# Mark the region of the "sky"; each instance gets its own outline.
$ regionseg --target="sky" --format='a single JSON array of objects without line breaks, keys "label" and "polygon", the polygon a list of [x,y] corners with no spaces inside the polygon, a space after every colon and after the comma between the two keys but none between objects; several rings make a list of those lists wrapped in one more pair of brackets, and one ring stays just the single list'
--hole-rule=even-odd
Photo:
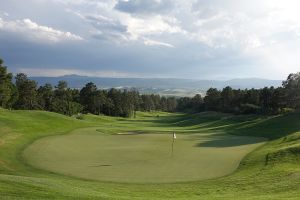
[{"label": "sky", "polygon": [[236,78],[248,78],[253,77],[271,79],[285,79],[289,73],[295,73],[300,70],[300,1],[296,0],[164,0],[11,0],[0,0],[0,57],[4,60],[10,72],[17,73],[23,72],[31,76],[59,76],[71,74],[105,77],[155,77],[222,80]]}]

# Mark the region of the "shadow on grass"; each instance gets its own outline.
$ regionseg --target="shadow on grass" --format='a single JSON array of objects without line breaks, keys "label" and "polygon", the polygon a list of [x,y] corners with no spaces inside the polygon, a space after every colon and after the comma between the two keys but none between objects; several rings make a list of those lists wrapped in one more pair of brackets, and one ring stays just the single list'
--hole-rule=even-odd
[{"label": "shadow on grass", "polygon": [[253,138],[235,137],[231,137],[226,136],[222,137],[215,137],[210,140],[201,142],[195,145],[195,146],[200,147],[208,147],[219,148],[230,147],[234,147],[246,145],[254,144],[264,141],[260,138]]},{"label": "shadow on grass", "polygon": [[233,135],[262,137],[267,138],[273,140],[290,134],[295,132],[300,131],[300,113],[294,113],[290,114],[273,116],[251,115],[233,115],[220,113],[210,112],[203,112],[205,113],[191,114],[187,114],[181,113],[174,116],[167,116],[153,117],[138,119],[125,119],[119,120],[125,123],[140,123],[150,127],[156,127],[169,128],[173,130],[176,129],[177,131],[194,133],[207,131],[210,132],[221,132],[231,134]]},{"label": "shadow on grass", "polygon": [[245,136],[249,136],[262,137],[267,138],[271,140],[280,138],[288,135],[292,133],[300,131],[300,113],[291,113],[291,114],[272,116],[262,116],[258,115],[244,116],[233,116],[219,119],[208,121],[201,119],[199,123],[191,127],[187,126],[186,129],[195,131],[194,130],[214,132],[214,131],[226,133],[234,135]]}]

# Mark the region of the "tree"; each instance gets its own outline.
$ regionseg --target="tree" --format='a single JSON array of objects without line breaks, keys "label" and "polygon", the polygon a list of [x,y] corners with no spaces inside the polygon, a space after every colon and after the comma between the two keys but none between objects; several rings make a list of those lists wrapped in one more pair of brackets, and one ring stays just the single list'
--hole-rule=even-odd
[{"label": "tree", "polygon": [[[150,95],[143,94],[141,97],[142,101],[141,107],[143,111],[147,111],[149,112],[154,110],[155,108],[155,106],[153,100]],[[167,100],[166,103],[166,110],[168,109],[167,104]]]},{"label": "tree", "polygon": [[196,94],[195,96],[191,98],[189,97],[182,97],[177,100],[177,104],[176,109],[177,111],[194,112],[200,112],[204,111],[204,101],[200,94]]},{"label": "tree", "polygon": [[11,97],[7,103],[7,108],[12,109],[14,105],[15,105],[19,98],[19,93],[17,88],[15,84],[12,84],[10,85],[11,89]]},{"label": "tree", "polygon": [[108,97],[108,93],[107,91],[103,91],[105,95],[106,98],[105,99],[102,111],[103,111],[104,114],[111,116],[113,115],[114,105],[114,104],[111,98]]},{"label": "tree", "polygon": [[34,81],[27,78],[27,75],[23,74],[24,73],[20,73],[16,75],[16,86],[18,90],[19,96],[18,100],[15,104],[15,107],[18,109],[27,109],[31,110],[36,109],[38,108],[37,97],[37,83]]},{"label": "tree", "polygon": [[271,88],[266,87],[264,88],[260,91],[260,102],[263,114],[264,113],[271,113],[273,110],[272,103],[272,99],[274,91],[274,87],[269,87]]},{"label": "tree", "polygon": [[167,99],[166,97],[162,96],[160,101],[160,105],[161,111],[167,111],[168,110],[168,106]]},{"label": "tree", "polygon": [[104,113],[104,105],[106,104],[107,100],[106,96],[104,91],[100,90],[99,90],[95,91],[95,92],[93,96],[94,100],[93,101],[95,105],[95,114],[96,114],[100,115],[98,114]]},{"label": "tree", "polygon": [[191,105],[192,109],[196,112],[200,112],[204,110],[204,103],[203,99],[200,94],[196,94],[191,100]]},{"label": "tree", "polygon": [[222,110],[224,112],[232,112],[234,109],[233,100],[234,102],[234,92],[231,87],[228,86],[224,88],[221,93]]},{"label": "tree", "polygon": [[80,103],[83,105],[84,109],[85,112],[89,112],[95,114],[98,112],[99,108],[97,100],[97,88],[95,84],[91,82],[88,82],[80,91],[80,95],[79,93],[80,99]]},{"label": "tree", "polygon": [[242,100],[244,104],[250,104],[258,106],[260,101],[260,95],[258,90],[251,88],[253,89],[248,90],[246,89],[244,93],[243,100]]},{"label": "tree", "polygon": [[135,89],[132,89],[130,92],[131,99],[133,106],[133,114],[135,118],[136,116],[136,111],[139,110],[140,110],[141,100],[139,92]]},{"label": "tree", "polygon": [[134,100],[132,94],[131,96],[131,92],[129,92],[126,90],[124,90],[122,94],[122,112],[121,116],[126,117],[131,117],[133,115],[134,111]]},{"label": "tree", "polygon": [[57,84],[56,89],[54,92],[54,99],[53,101],[51,110],[65,115],[69,115],[70,116],[81,112],[83,108],[81,104],[75,101],[76,97],[74,94],[78,95],[77,94],[76,90],[71,90],[73,89],[68,88],[67,83],[64,81],[59,81],[58,86]]},{"label": "tree", "polygon": [[167,100],[167,111],[170,112],[174,112],[175,111],[177,106],[177,102],[175,97],[168,97]]},{"label": "tree", "polygon": [[160,100],[161,99],[160,95],[151,94],[150,97],[152,100],[153,104],[153,108],[151,109],[156,110],[160,110],[161,109]]},{"label": "tree", "polygon": [[215,88],[210,88],[206,93],[206,95],[204,99],[206,109],[208,110],[215,111],[220,111],[221,103],[221,92],[219,91]]},{"label": "tree", "polygon": [[41,109],[49,111],[51,110],[51,106],[53,101],[54,95],[53,88],[51,84],[45,84],[44,86],[40,86],[37,91],[38,94],[37,95],[38,103],[41,108]]},{"label": "tree", "polygon": [[3,66],[3,62],[4,63],[2,59],[0,59],[0,106],[4,108],[11,108],[12,104],[16,101],[17,95],[16,89],[12,82],[12,74],[7,72],[7,67]]},{"label": "tree", "polygon": [[122,99],[122,95],[121,91],[114,88],[113,88],[109,90],[108,94],[108,98],[110,98],[111,102],[114,105],[111,108],[111,115],[116,116],[122,116],[123,112]]},{"label": "tree", "polygon": [[283,87],[285,91],[285,95],[286,103],[289,107],[293,108],[298,109],[300,108],[300,72],[294,74],[290,74],[287,78],[287,80],[283,82]]},{"label": "tree", "polygon": [[192,112],[194,111],[189,109],[191,109],[191,98],[189,97],[182,97],[178,99],[177,102],[177,111],[183,112],[187,112],[192,111]]}]

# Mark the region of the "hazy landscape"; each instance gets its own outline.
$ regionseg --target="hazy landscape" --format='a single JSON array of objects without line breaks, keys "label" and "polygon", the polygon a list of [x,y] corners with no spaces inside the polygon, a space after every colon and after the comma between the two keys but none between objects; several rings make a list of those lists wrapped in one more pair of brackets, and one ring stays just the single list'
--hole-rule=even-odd
[{"label": "hazy landscape", "polygon": [[66,76],[54,77],[30,77],[31,79],[36,81],[39,85],[43,85],[47,83],[54,85],[62,80],[67,81],[70,87],[75,88],[82,88],[85,84],[89,82],[93,82],[97,87],[107,89],[113,88],[124,89],[129,89],[134,88],[142,93],[147,94],[158,94],[168,96],[176,96],[180,97],[187,96],[191,97],[196,94],[200,94],[204,95],[206,91],[210,88],[216,88],[221,89],[227,86],[237,89],[270,87],[271,86],[277,87],[282,84],[282,80],[272,80],[256,78],[249,78],[235,79],[223,81],[217,80],[198,80],[194,79],[164,78],[116,78],[94,77],[74,75],[64,75]]}]

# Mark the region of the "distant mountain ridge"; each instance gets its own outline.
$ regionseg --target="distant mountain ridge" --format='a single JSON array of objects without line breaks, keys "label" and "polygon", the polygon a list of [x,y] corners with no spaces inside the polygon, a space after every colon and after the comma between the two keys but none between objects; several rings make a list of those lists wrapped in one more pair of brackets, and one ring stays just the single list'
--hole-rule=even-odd
[{"label": "distant mountain ridge", "polygon": [[123,87],[148,88],[171,89],[199,89],[206,90],[211,87],[221,89],[227,86],[230,86],[236,89],[255,88],[260,88],[273,86],[276,87],[280,86],[283,80],[272,80],[256,78],[234,79],[229,80],[225,81],[215,80],[203,80],[191,79],[169,78],[117,78],[95,77],[84,76],[74,75],[64,75],[66,76],[52,77],[29,77],[33,80],[37,81],[39,85],[44,85],[45,83],[49,83],[53,85],[56,85],[58,81],[63,80],[68,82],[69,87],[74,88],[82,88],[86,83],[91,82],[95,83],[98,87],[102,88]]},{"label": "distant mountain ridge", "polygon": [[91,82],[97,85],[98,88],[106,89],[111,88],[117,88],[122,89],[131,88],[135,88],[141,92],[139,93],[150,93],[162,95],[167,96],[193,96],[197,94],[205,95],[206,91],[211,87],[221,89],[227,86],[230,86],[235,89],[256,88],[270,87],[271,86],[277,87],[281,85],[282,81],[280,80],[271,80],[255,78],[239,79],[234,79],[225,81],[215,80],[202,80],[190,79],[168,78],[112,78],[94,77],[74,75],[65,75],[67,76],[51,77],[30,77],[30,79],[37,81],[39,85],[44,85],[45,83],[49,83],[56,86],[59,81],[63,80],[67,82],[69,87],[81,89],[86,83]]}]

